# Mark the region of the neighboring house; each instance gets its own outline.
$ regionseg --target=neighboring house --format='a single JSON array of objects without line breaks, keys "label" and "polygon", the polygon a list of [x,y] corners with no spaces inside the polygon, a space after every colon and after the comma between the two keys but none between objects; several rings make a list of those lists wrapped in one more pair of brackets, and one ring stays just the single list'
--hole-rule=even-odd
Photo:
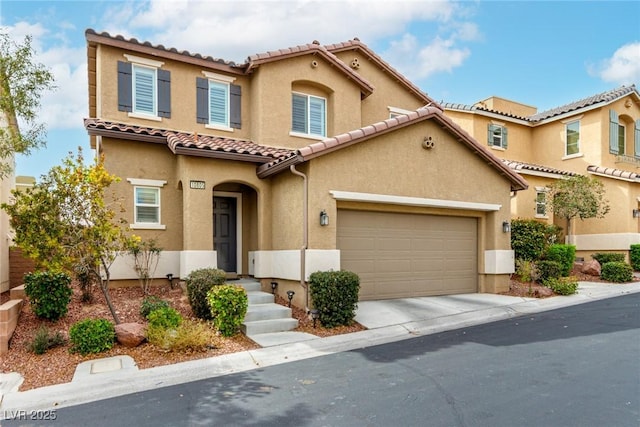
[{"label": "neighboring house", "polygon": [[[313,271],[343,268],[358,273],[361,279],[361,300],[471,292],[497,292],[507,290],[513,265],[509,234],[502,229],[511,217],[511,193],[528,188],[525,180],[443,114],[441,107],[357,39],[328,46],[313,43],[251,56],[241,64],[87,30],[89,83],[89,118],[84,121],[93,146],[104,156],[107,169],[122,178],[115,190],[124,200],[131,231],[145,238],[157,238],[163,250],[157,277],[170,273],[184,277],[195,268],[218,267],[232,274],[255,276],[266,286],[271,280],[279,282],[278,291],[296,290],[294,303],[308,308],[307,278]],[[134,278],[127,260],[121,260],[113,269],[114,279]]]},{"label": "neighboring house", "polygon": [[572,226],[573,234],[566,239],[577,246],[578,256],[590,259],[591,253],[608,251],[629,252],[630,245],[640,243],[639,219],[640,207],[640,94],[634,84],[628,88],[624,86],[540,113],[533,107],[493,96],[472,106],[447,103],[443,105],[446,115],[487,147],[507,165],[525,177],[530,188],[513,196],[512,217],[535,218],[567,228],[566,220],[555,217],[546,206],[548,185],[555,180],[578,174],[598,177],[604,185],[611,209],[604,219],[573,220]]}]

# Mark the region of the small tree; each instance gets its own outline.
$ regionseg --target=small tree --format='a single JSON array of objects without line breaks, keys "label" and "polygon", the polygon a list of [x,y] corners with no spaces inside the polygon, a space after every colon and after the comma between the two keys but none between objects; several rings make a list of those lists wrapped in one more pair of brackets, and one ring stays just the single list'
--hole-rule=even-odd
[{"label": "small tree", "polygon": [[10,223],[15,231],[15,243],[41,267],[56,271],[84,271],[92,275],[100,286],[115,322],[120,323],[109,295],[110,267],[119,253],[124,250],[126,239],[124,231],[120,226],[125,220],[116,221],[116,208],[123,211],[114,195],[107,199],[106,194],[107,188],[119,179],[108,173],[104,168],[102,159],[89,166],[85,165],[81,148],[75,158],[71,153],[61,166],[56,166],[33,187],[23,192],[13,191],[14,203],[1,205],[10,214]]},{"label": "small tree", "polygon": [[579,217],[582,220],[590,218],[603,218],[610,210],[608,200],[605,199],[605,191],[603,183],[596,179],[581,175],[577,175],[572,177],[556,181],[550,185],[548,205],[555,215],[567,219],[567,235],[571,240],[572,230],[572,220]]},{"label": "small tree", "polygon": [[[53,75],[44,65],[34,62],[34,52],[31,46],[31,36],[26,36],[22,44],[15,43],[4,30],[0,30],[0,179],[4,178],[13,170],[13,153],[29,154],[32,149],[45,145],[45,125],[36,123],[41,96],[44,91],[53,89]],[[19,126],[18,119],[22,121],[22,130]]]},{"label": "small tree", "polygon": [[160,254],[162,250],[158,245],[156,239],[151,239],[147,241],[143,241],[140,236],[134,235],[129,239],[127,246],[128,253],[133,257],[134,263],[134,268],[139,279],[140,285],[145,295],[147,295],[156,270],[158,265]]}]

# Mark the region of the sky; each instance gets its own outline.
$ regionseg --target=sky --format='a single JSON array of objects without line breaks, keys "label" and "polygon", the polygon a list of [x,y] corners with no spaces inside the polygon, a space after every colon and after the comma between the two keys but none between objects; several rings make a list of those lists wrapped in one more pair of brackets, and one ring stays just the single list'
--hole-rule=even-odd
[{"label": "sky", "polygon": [[56,90],[43,94],[39,120],[47,126],[47,147],[16,159],[16,174],[39,178],[80,146],[88,157],[89,139],[83,125],[88,109],[85,29],[96,30],[217,58],[243,63],[249,55],[309,43],[314,40],[327,44],[358,38],[437,101],[471,104],[492,96],[498,96],[536,107],[540,112],[625,85],[640,84],[640,1],[541,1],[313,0],[269,1],[230,0],[60,1],[0,0],[0,30],[8,32],[13,40],[21,43],[26,35],[32,36],[37,61],[50,69],[55,77]]}]

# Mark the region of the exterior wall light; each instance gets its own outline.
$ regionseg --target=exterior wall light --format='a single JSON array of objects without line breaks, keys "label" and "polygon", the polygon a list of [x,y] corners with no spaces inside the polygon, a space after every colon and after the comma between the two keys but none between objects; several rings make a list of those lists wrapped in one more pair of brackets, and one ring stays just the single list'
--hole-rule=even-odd
[{"label": "exterior wall light", "polygon": [[278,283],[274,281],[272,281],[271,284],[272,294],[276,295],[275,294],[275,291],[278,285]]},{"label": "exterior wall light", "polygon": [[295,292],[291,290],[290,290],[286,292],[288,299],[288,307],[291,307],[291,303],[294,296]]},{"label": "exterior wall light", "polygon": [[507,221],[503,221],[502,225],[502,229],[503,233],[509,233],[511,230],[511,226],[509,222]]},{"label": "exterior wall light", "polygon": [[320,224],[321,226],[325,226],[329,225],[329,217],[325,210],[322,210],[320,213],[319,220],[320,218]]},{"label": "exterior wall light", "polygon": [[640,218],[640,209],[633,209],[632,214],[633,214],[633,218]]}]

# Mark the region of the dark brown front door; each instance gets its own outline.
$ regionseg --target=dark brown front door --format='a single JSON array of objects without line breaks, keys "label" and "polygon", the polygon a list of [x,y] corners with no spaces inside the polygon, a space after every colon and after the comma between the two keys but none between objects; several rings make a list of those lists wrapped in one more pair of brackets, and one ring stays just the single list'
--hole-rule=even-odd
[{"label": "dark brown front door", "polygon": [[228,272],[236,272],[237,266],[237,260],[236,253],[237,249],[236,218],[236,199],[225,197],[214,197],[214,249],[217,253],[217,262],[218,268]]}]

